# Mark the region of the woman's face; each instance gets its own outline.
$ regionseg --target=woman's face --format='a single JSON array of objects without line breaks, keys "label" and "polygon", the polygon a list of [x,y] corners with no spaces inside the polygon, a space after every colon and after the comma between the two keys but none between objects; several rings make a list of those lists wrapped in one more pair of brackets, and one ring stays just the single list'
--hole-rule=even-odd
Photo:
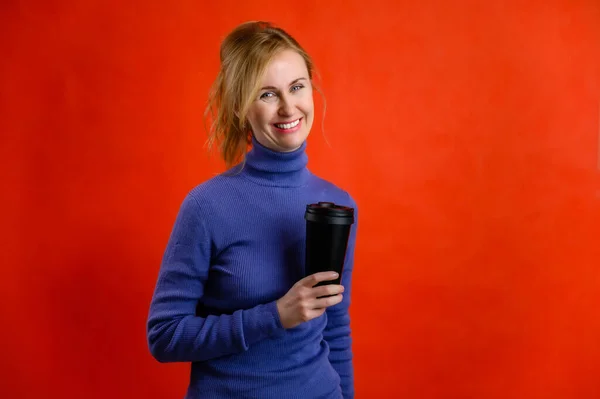
[{"label": "woman's face", "polygon": [[295,150],[301,146],[308,136],[313,122],[314,107],[312,93],[312,87],[305,62],[301,55],[292,50],[284,50],[277,54],[269,63],[258,94],[251,104],[248,112],[247,119],[254,135],[260,144],[275,151],[286,152]]}]

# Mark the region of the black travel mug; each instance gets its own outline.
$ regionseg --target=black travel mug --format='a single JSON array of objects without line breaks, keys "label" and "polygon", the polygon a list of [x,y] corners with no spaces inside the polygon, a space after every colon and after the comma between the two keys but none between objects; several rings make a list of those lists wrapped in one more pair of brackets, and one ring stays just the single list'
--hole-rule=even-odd
[{"label": "black travel mug", "polygon": [[351,226],[354,222],[354,208],[337,205],[332,202],[319,202],[307,205],[305,214],[306,224],[306,247],[305,270],[306,276],[319,272],[328,271],[335,271],[340,275],[337,279],[320,282],[316,285],[340,284]]}]

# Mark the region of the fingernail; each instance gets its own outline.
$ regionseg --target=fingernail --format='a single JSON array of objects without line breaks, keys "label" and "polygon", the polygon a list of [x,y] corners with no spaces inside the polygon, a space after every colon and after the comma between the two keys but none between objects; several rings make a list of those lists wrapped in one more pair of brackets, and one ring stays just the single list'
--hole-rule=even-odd
[{"label": "fingernail", "polygon": [[332,276],[336,278],[340,275],[336,272],[333,272],[332,275]]}]

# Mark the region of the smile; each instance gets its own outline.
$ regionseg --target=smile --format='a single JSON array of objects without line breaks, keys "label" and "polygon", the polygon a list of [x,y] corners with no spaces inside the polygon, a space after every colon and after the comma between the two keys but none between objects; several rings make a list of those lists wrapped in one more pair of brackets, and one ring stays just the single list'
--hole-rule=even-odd
[{"label": "smile", "polygon": [[300,123],[300,119],[298,119],[294,121],[289,123],[279,124],[274,124],[274,126],[280,129],[291,129],[295,127]]}]

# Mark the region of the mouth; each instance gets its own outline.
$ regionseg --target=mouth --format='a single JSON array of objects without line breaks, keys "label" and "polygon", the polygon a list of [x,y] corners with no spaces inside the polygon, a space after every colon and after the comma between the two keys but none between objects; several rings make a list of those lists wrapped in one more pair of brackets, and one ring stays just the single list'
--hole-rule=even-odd
[{"label": "mouth", "polygon": [[293,121],[282,123],[277,123],[273,124],[276,130],[282,133],[291,133],[296,131],[300,128],[301,124],[301,122],[303,118],[300,118]]}]

